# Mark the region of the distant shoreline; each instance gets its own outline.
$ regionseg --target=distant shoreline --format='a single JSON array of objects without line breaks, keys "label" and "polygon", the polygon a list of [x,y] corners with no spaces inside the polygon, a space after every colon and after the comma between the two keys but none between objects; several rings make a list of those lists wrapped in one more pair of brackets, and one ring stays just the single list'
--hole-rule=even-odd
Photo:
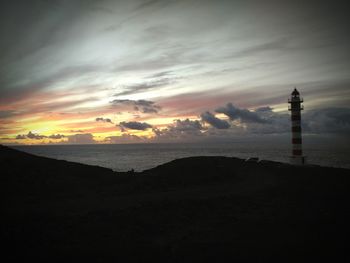
[{"label": "distant shoreline", "polygon": [[[194,156],[217,156],[236,157],[244,159],[252,157],[257,157],[263,160],[269,160],[286,163],[290,162],[289,157],[291,149],[290,145],[286,145],[274,144],[273,148],[269,144],[255,145],[244,143],[233,142],[229,143],[218,143],[206,144],[192,143],[176,144],[172,143],[160,144],[106,144],[62,145],[9,146],[13,148],[33,154],[61,160],[65,160],[109,168],[115,171],[127,171],[133,169],[137,171],[141,171],[152,168],[176,159]],[[309,146],[311,147],[305,147],[304,151],[307,157],[307,163],[329,167],[350,168],[350,150],[345,147],[342,149],[338,147],[336,151],[326,148]]]}]

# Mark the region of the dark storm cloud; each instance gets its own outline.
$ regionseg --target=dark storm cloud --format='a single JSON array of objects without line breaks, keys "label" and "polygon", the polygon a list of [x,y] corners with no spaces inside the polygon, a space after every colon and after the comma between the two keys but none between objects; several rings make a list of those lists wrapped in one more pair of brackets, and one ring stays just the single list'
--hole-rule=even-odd
[{"label": "dark storm cloud", "polygon": [[227,121],[223,120],[220,119],[216,117],[211,113],[207,111],[207,112],[202,113],[200,116],[202,120],[203,121],[218,129],[227,129],[231,126],[230,125]]},{"label": "dark storm cloud", "polygon": [[104,122],[113,124],[112,120],[108,118],[99,117],[95,119],[95,121],[100,122]]},{"label": "dark storm cloud", "polygon": [[242,109],[235,107],[232,103],[228,103],[225,107],[220,107],[214,111],[218,112],[216,113],[222,113],[229,117],[231,121],[235,120],[239,120],[242,122],[249,122],[264,123],[268,121],[262,118],[255,112],[250,111],[246,109]]},{"label": "dark storm cloud", "polygon": [[123,128],[135,130],[146,130],[153,127],[149,124],[144,122],[138,122],[132,121],[130,122],[120,122],[119,125],[120,126]]},{"label": "dark storm cloud", "polygon": [[143,113],[158,113],[158,111],[162,108],[158,105],[156,105],[156,103],[152,101],[146,100],[131,100],[127,99],[123,100],[117,99],[110,102],[115,106],[122,105],[127,105],[132,106],[135,111],[139,111]]}]

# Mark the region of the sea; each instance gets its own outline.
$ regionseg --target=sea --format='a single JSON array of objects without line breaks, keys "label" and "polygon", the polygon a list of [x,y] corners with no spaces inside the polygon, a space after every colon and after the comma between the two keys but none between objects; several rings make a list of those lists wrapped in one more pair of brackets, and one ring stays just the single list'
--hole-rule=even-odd
[{"label": "sea", "polygon": [[[109,168],[115,171],[127,171],[131,170],[140,171],[146,170],[176,159],[194,156],[222,156],[243,158],[256,157],[265,160],[269,160],[288,163],[291,150],[290,144],[284,144],[240,142],[225,142],[223,143],[177,143],[167,144],[157,143],[153,144],[149,143],[145,144],[101,144],[79,145],[50,145],[12,146],[13,148],[36,155],[86,164],[99,166]],[[350,148],[329,145],[311,144],[304,146],[304,153],[309,164],[335,167],[350,168]]]}]

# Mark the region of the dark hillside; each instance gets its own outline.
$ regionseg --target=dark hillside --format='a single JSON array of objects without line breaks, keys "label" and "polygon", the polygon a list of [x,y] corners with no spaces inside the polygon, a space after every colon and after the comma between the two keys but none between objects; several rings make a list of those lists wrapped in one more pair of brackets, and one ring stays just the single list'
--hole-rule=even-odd
[{"label": "dark hillside", "polygon": [[286,164],[271,162],[256,163],[228,157],[195,157],[176,160],[140,173],[115,173],[108,169],[34,156],[1,146],[0,151],[2,204],[1,237],[5,243],[3,255],[7,262],[32,258],[42,261],[89,260],[96,262],[116,261],[129,262],[277,262],[314,262],[322,260],[345,262],[349,261],[348,245],[350,210],[350,170],[313,166],[297,167]]}]

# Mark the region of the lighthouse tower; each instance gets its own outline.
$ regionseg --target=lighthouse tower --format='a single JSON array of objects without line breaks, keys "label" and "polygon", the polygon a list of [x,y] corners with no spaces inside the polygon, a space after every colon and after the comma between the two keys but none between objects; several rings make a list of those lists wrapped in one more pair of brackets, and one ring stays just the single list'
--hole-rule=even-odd
[{"label": "lighthouse tower", "polygon": [[300,93],[298,92],[296,88],[295,88],[291,95],[290,99],[288,99],[288,103],[290,104],[289,110],[291,111],[291,119],[292,125],[291,129],[292,133],[292,150],[291,163],[297,165],[301,165],[305,164],[305,157],[303,156],[302,149],[301,123],[301,110],[303,110],[303,105],[300,104],[304,101],[300,97]]}]

